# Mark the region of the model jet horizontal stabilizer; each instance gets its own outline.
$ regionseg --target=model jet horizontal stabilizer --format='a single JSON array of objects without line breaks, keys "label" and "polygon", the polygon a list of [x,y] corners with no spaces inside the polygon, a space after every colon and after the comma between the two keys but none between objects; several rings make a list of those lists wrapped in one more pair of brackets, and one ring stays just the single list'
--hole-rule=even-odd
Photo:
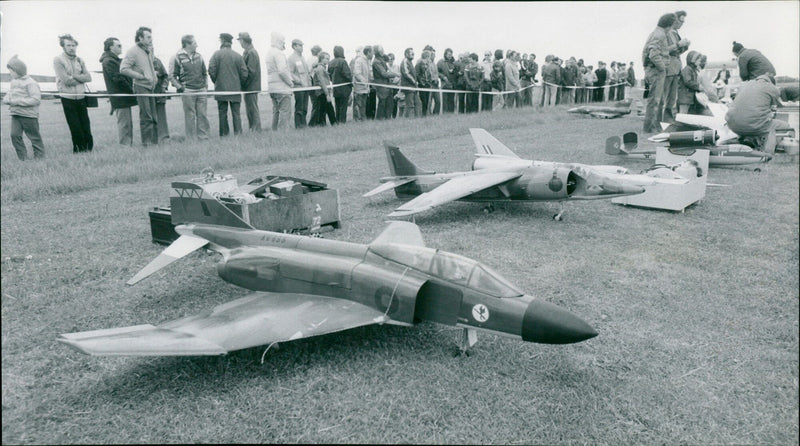
[{"label": "model jet horizontal stabilizer", "polygon": [[390,190],[408,183],[415,181],[414,177],[401,179],[391,180],[384,183],[372,190],[362,195],[362,197],[367,197],[371,196],[376,195],[385,191]]},{"label": "model jet horizontal stabilizer", "polygon": [[141,270],[132,278],[126,284],[132,285],[140,281],[177,260],[208,244],[208,240],[197,237],[185,235],[181,235],[158,256]]},{"label": "model jet horizontal stabilizer", "polygon": [[89,355],[174,356],[223,355],[230,351],[325,334],[365,325],[386,323],[389,319],[381,312],[353,301],[316,295],[260,292],[216,307],[208,311],[155,326],[149,324],[112,329],[63,334],[57,340],[76,350]]}]

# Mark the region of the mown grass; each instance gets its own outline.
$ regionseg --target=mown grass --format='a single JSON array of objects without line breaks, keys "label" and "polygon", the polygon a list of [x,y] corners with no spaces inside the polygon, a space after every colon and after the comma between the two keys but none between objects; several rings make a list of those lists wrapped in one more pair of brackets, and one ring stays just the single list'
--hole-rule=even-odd
[{"label": "mown grass", "polygon": [[[706,198],[682,214],[624,207],[603,201],[568,204],[564,222],[553,222],[554,204],[500,205],[493,214],[484,214],[479,204],[451,203],[416,217],[428,245],[482,260],[534,296],[562,305],[589,321],[601,334],[587,343],[547,347],[483,334],[471,357],[454,357],[456,330],[427,323],[413,328],[374,326],[288,343],[268,352],[262,365],[263,346],[217,358],[102,358],[81,356],[54,341],[58,333],[164,321],[196,312],[247,293],[216,278],[213,256],[198,252],[133,288],[123,283],[163,248],[150,242],[147,208],[168,202],[169,181],[194,177],[207,165],[244,181],[263,173],[292,175],[324,181],[341,192],[342,229],[324,236],[366,244],[380,232],[386,215],[399,203],[389,194],[368,199],[360,197],[388,172],[380,140],[392,139],[420,166],[439,171],[468,170],[474,150],[467,129],[482,126],[527,158],[606,164],[627,163],[603,155],[604,137],[642,127],[637,117],[606,121],[568,115],[561,106],[552,111],[528,110],[383,123],[373,122],[283,134],[271,133],[197,146],[178,144],[151,150],[114,148],[111,117],[96,154],[73,156],[67,146],[54,146],[52,158],[42,163],[17,163],[6,140],[2,146],[2,437],[4,443],[179,443],[183,442],[657,444],[797,444],[798,435],[798,166],[777,158],[760,173],[739,169],[712,169],[709,181],[732,186],[708,189]],[[54,188],[42,187],[48,162],[65,178]],[[649,163],[629,161],[628,168],[643,169]]]}]

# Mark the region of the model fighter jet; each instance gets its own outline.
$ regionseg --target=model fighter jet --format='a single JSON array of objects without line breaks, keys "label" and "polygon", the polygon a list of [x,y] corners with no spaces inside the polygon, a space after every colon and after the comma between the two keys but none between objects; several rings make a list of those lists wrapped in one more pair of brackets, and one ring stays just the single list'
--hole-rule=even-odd
[{"label": "model fighter jet", "polygon": [[[431,321],[464,328],[464,351],[477,340],[475,329],[505,335],[531,342],[558,344],[579,342],[597,335],[587,323],[569,311],[526,294],[487,266],[459,255],[425,247],[418,227],[411,222],[393,222],[369,245],[256,230],[242,220],[239,227],[198,224],[179,225],[176,230],[181,236],[127,283],[134,284],[180,258],[205,246],[223,255],[217,271],[223,280],[257,292],[198,314],[155,326],[149,324],[60,335],[59,341],[81,352],[92,355],[223,355],[231,351],[325,334],[365,325],[385,323],[410,326],[420,321]],[[208,209],[212,212],[231,212],[221,204]]]},{"label": "model fighter jet", "polygon": [[573,113],[587,114],[593,117],[607,119],[616,118],[625,115],[630,114],[632,101],[629,97],[628,99],[614,103],[612,106],[591,106],[587,105],[571,108],[566,112]]},{"label": "model fighter jet", "polygon": [[[704,149],[709,150],[709,166],[728,166],[766,163],[772,159],[772,155],[754,149],[746,145],[736,143],[722,144],[717,144],[720,138],[715,130],[696,130],[658,134],[648,139],[654,142],[667,143],[670,152],[676,155],[691,156],[698,149]],[[656,147],[644,148],[638,148],[638,135],[634,132],[628,132],[621,137],[615,136],[610,137],[606,140],[605,151],[608,155],[623,156],[634,159],[647,159],[654,158],[656,153]]]},{"label": "model fighter jet", "polygon": [[[478,202],[525,201],[552,201],[602,199],[644,193],[644,185],[626,176],[627,170],[618,166],[591,166],[582,164],[524,160],[483,129],[470,129],[477,151],[472,171],[445,173],[438,173],[421,169],[405,157],[395,145],[384,142],[392,176],[380,178],[381,185],[362,196],[367,197],[392,189],[400,199],[411,199],[396,209],[388,217],[401,217],[418,213],[454,200]],[[563,211],[563,206],[553,218],[560,221]]]}]

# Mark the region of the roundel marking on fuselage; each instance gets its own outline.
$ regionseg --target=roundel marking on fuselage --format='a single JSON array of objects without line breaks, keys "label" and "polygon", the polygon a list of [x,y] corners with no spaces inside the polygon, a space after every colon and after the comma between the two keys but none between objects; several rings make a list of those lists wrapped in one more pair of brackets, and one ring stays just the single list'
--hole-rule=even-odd
[{"label": "roundel marking on fuselage", "polygon": [[476,321],[481,323],[486,322],[489,318],[490,314],[488,309],[485,305],[481,304],[475,304],[472,309],[472,316]]}]

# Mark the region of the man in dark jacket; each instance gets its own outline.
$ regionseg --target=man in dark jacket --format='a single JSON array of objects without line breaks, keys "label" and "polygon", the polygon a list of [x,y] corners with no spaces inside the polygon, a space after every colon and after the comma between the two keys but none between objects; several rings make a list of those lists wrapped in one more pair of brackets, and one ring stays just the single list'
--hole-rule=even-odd
[{"label": "man in dark jacket", "polygon": [[[227,33],[220,34],[221,48],[214,53],[209,62],[208,73],[215,85],[215,91],[240,91],[247,80],[248,73],[242,56],[235,52],[231,48],[233,36]],[[214,95],[218,104],[219,118],[219,136],[226,136],[230,133],[227,118],[227,110],[230,105],[234,134],[238,135],[242,133],[240,111],[241,94],[234,94],[230,95]]]},{"label": "man in dark jacket", "polygon": [[261,89],[261,78],[260,59],[258,53],[253,46],[251,36],[246,32],[240,32],[237,39],[243,49],[243,58],[247,71],[247,79],[243,86],[242,90],[257,92],[244,94],[244,99],[249,128],[251,132],[258,132],[262,130],[260,119],[260,115],[258,103],[258,93]]},{"label": "man in dark jacket", "polygon": [[606,64],[600,60],[598,63],[598,68],[595,72],[597,79],[594,85],[596,87],[594,91],[594,98],[595,102],[603,102],[605,99],[605,86],[607,82],[608,78],[608,72],[606,68]]},{"label": "man in dark jacket", "polygon": [[[443,59],[438,61],[437,66],[441,88],[445,90],[450,90],[454,89],[454,85],[458,77],[458,73],[452,49],[448,48],[444,51]],[[442,111],[446,113],[451,113],[455,111],[455,97],[453,92],[444,92],[442,95],[443,109]]]},{"label": "man in dark jacket", "polygon": [[328,72],[334,85],[341,84],[347,84],[332,88],[335,105],[335,116],[337,123],[345,123],[350,95],[352,91],[352,72],[349,65],[344,56],[344,49],[340,46],[335,46],[333,51],[334,55],[334,59],[328,64]]},{"label": "man in dark jacket", "polygon": [[392,115],[392,110],[394,106],[392,89],[387,86],[391,84],[391,79],[399,76],[390,71],[388,67],[383,47],[380,45],[373,46],[374,54],[374,59],[372,64],[374,80],[376,87],[376,94],[378,101],[378,105],[375,118],[379,120],[391,119]]},{"label": "man in dark jacket", "polygon": [[758,50],[744,48],[742,43],[734,42],[732,52],[738,57],[739,75],[742,81],[752,80],[764,74],[770,74],[774,77],[776,73],[775,69],[771,62]]},{"label": "man in dark jacket", "polygon": [[[120,69],[122,47],[120,41],[114,37],[109,37],[104,42],[104,52],[100,59],[102,66],[106,89],[109,94],[133,94],[132,82],[130,78],[121,74]],[[136,98],[132,96],[112,96],[110,100],[112,113],[116,112],[119,141],[120,145],[132,146],[133,131],[131,107],[137,104]]]}]

